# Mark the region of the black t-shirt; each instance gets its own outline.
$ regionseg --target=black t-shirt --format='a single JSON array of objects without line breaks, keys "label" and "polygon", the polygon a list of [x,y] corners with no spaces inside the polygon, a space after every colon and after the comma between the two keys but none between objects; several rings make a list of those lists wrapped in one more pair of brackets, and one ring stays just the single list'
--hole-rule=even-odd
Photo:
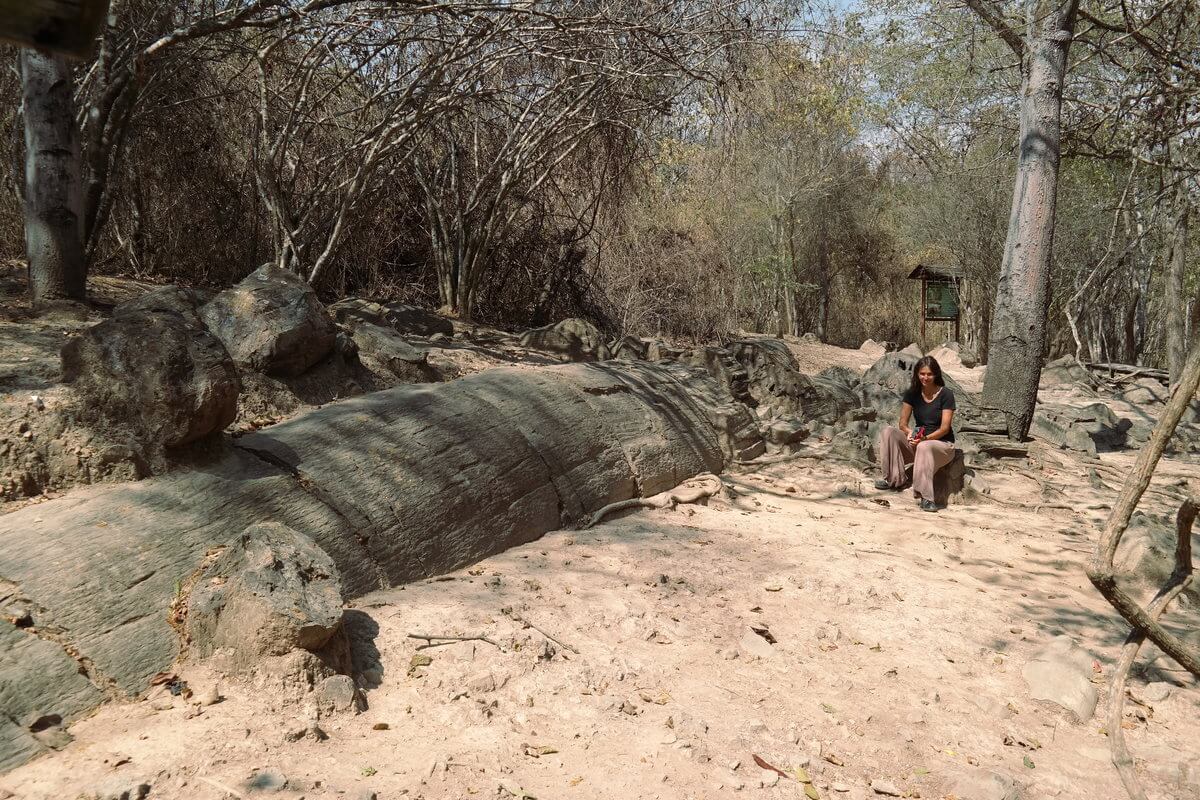
[{"label": "black t-shirt", "polygon": [[[939,394],[930,403],[925,401],[920,389],[914,390],[910,388],[903,395],[903,402],[908,403],[913,409],[913,428],[924,426],[927,434],[932,433],[941,426],[942,410],[956,410],[955,396],[949,388],[942,387]],[[949,442],[955,442],[953,426],[942,440]]]}]

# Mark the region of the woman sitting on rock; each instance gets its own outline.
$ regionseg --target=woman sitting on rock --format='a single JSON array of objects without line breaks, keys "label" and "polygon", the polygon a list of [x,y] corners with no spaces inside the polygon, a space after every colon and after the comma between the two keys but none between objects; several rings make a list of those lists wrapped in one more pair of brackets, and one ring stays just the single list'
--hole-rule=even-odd
[{"label": "woman sitting on rock", "polygon": [[[924,356],[914,365],[911,385],[903,396],[898,425],[888,427],[882,431],[879,449],[883,478],[874,482],[877,489],[901,490],[907,484],[906,465],[913,464],[912,479],[913,491],[922,511],[937,512],[933,482],[936,471],[951,462],[954,456],[954,436],[952,424],[956,403],[953,391],[945,387],[941,367],[932,356]],[[910,426],[910,420],[915,421],[915,428]]]}]

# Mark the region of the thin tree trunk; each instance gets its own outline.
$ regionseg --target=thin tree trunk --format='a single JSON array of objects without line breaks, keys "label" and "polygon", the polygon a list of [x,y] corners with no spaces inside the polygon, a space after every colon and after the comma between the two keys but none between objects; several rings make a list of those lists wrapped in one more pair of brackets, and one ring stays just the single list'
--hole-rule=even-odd
[{"label": "thin tree trunk", "polygon": [[1024,439],[1032,422],[1044,348],[1058,180],[1062,93],[1068,53],[1076,17],[1077,0],[1056,3],[1030,2],[1027,7],[1026,61],[1020,105],[1020,147],[1016,181],[989,340],[989,364],[984,387],[984,403],[1006,413],[1009,438]]},{"label": "thin tree trunk", "polygon": [[64,301],[84,301],[86,297],[86,266],[82,225],[81,153],[75,119],[72,73],[68,62],[62,57],[44,55],[32,49],[23,49],[19,56],[24,110],[26,155],[25,174],[25,225],[31,296],[34,308],[43,308]]},{"label": "thin tree trunk", "polygon": [[1165,334],[1168,375],[1173,386],[1178,380],[1186,357],[1187,333],[1186,329],[1185,288],[1184,283],[1188,237],[1189,211],[1186,181],[1181,180],[1176,191],[1175,214],[1167,248],[1166,281],[1165,293],[1166,303]]}]

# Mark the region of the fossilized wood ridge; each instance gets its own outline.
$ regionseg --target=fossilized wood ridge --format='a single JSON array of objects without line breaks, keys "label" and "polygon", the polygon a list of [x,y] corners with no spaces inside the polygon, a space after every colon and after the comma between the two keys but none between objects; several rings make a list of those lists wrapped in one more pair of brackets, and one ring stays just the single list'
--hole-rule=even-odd
[{"label": "fossilized wood ridge", "polygon": [[0,588],[31,609],[32,625],[21,628],[4,621],[0,637],[0,769],[10,768],[44,749],[28,729],[41,717],[75,718],[114,694],[137,694],[178,656],[179,641],[166,616],[175,593],[211,547],[228,542],[252,522],[277,521],[309,536],[332,556],[349,596],[454,569],[586,518],[607,503],[663,491],[701,472],[719,472],[725,458],[711,416],[731,398],[704,373],[659,365],[601,363],[538,369],[496,369],[446,384],[404,386],[331,405],[242,439],[218,462],[139,483],[93,487],[0,518]]}]

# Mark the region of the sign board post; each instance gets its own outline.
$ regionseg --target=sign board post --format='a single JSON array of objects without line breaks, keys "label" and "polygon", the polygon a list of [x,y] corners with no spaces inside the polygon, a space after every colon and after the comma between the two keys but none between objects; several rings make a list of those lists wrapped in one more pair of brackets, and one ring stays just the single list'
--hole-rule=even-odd
[{"label": "sign board post", "polygon": [[79,59],[87,58],[93,51],[97,37],[108,13],[109,0],[0,0],[0,38],[20,45]]},{"label": "sign board post", "polygon": [[956,267],[919,265],[908,277],[921,280],[921,340],[925,342],[927,321],[942,321],[954,323],[954,340],[958,341],[960,334],[959,283],[963,275],[962,270]]}]

